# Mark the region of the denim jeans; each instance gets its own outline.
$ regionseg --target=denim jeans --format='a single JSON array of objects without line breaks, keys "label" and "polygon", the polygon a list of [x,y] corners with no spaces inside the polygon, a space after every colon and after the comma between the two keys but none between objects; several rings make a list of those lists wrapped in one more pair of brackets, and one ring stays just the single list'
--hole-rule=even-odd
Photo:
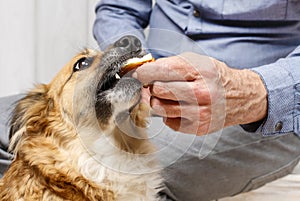
[{"label": "denim jeans", "polygon": [[[157,148],[157,156],[162,168],[161,170],[165,183],[165,189],[162,193],[162,200],[191,201],[207,201],[237,194],[255,189],[267,183],[290,173],[298,162],[300,154],[300,139],[292,133],[281,135],[264,137],[260,135],[244,131],[240,126],[230,127],[209,135],[198,137],[173,131],[164,125],[161,119],[157,117],[152,117],[149,123],[149,136]],[[8,141],[8,128],[7,123],[13,103],[22,96],[18,95],[4,98],[0,98],[0,177],[8,166],[10,162],[11,154],[7,153]]]}]

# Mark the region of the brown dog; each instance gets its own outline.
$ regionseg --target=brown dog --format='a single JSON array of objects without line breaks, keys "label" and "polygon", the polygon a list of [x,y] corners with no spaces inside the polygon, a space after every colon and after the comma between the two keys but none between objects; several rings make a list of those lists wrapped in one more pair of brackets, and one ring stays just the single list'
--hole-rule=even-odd
[{"label": "brown dog", "polygon": [[0,200],[22,200],[26,201],[31,200],[103,200],[112,201],[156,200],[161,181],[153,155],[154,148],[148,140],[145,131],[148,108],[139,102],[140,98],[141,84],[138,80],[124,76],[121,80],[118,74],[122,67],[122,63],[130,58],[141,56],[141,46],[139,40],[132,36],[124,36],[104,52],[85,50],[73,58],[58,74],[50,84],[38,86],[17,103],[12,116],[10,133],[11,141],[10,148],[13,152],[15,157],[8,170],[0,181]]}]

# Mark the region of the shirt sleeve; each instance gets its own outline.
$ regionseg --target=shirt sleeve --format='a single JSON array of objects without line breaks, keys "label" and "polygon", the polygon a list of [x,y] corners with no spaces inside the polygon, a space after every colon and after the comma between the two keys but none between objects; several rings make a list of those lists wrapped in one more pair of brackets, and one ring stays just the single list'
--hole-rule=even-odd
[{"label": "shirt sleeve", "polygon": [[96,6],[96,19],[93,27],[93,31],[94,37],[97,41],[101,49],[104,49],[115,41],[122,36],[127,35],[134,35],[139,38],[145,47],[145,39],[143,29],[147,27],[152,7],[152,0],[132,0],[128,1],[120,0],[100,0]]},{"label": "shirt sleeve", "polygon": [[268,113],[266,118],[256,131],[265,135],[269,135],[293,132],[299,136],[300,136],[300,45],[296,49],[285,58],[280,59],[274,63],[254,68],[252,70],[258,73],[261,77],[266,87],[268,94]]}]

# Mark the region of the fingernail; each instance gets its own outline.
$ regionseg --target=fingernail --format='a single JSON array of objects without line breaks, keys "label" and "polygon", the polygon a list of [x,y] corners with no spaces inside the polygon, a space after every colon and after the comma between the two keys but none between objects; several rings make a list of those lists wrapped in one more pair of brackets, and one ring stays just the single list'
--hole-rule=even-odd
[{"label": "fingernail", "polygon": [[133,72],[132,77],[136,79],[138,78],[138,76],[136,72]]}]

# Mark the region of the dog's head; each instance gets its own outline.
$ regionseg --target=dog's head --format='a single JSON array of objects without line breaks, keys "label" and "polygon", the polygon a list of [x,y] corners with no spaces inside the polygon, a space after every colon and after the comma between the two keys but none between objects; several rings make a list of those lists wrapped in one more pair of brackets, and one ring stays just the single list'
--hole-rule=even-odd
[{"label": "dog's head", "polygon": [[[76,133],[87,141],[94,141],[100,133],[107,135],[115,135],[116,139],[120,133],[131,132],[133,128],[128,122],[133,122],[139,126],[145,126],[144,115],[140,115],[141,108],[139,104],[141,87],[141,83],[137,80],[129,76],[125,76],[121,77],[119,73],[124,62],[130,58],[143,56],[141,44],[139,40],[133,36],[124,36],[109,47],[106,51],[102,52],[87,49],[76,56],[66,65],[48,85],[40,85],[30,92],[21,100],[17,104],[12,117],[10,134],[12,138],[12,147],[15,147],[21,137],[39,135],[56,135],[64,141],[69,141],[71,136],[62,136],[66,133]],[[128,121],[129,116],[133,117],[133,121]],[[68,132],[65,130],[75,130],[75,132]]]}]

